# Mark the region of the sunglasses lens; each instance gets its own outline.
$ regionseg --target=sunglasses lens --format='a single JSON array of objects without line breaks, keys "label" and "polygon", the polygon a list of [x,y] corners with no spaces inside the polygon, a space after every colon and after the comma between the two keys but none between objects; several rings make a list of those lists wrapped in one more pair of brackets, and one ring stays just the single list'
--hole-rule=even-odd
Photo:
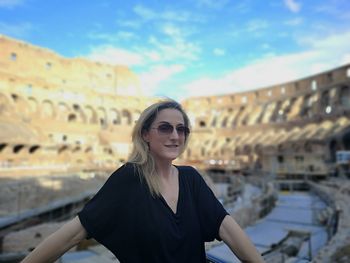
[{"label": "sunglasses lens", "polygon": [[173,131],[173,126],[169,124],[162,124],[158,127],[158,131],[163,134],[171,134]]},{"label": "sunglasses lens", "polygon": [[[166,123],[164,124],[159,125],[157,129],[160,134],[168,135],[173,133],[174,129],[173,125],[167,124]],[[189,128],[184,126],[179,126],[175,128],[179,136],[187,136],[190,132]]]},{"label": "sunglasses lens", "polygon": [[186,137],[189,133],[189,128],[184,126],[178,126],[176,129],[178,134],[184,136],[182,135],[186,135]]}]

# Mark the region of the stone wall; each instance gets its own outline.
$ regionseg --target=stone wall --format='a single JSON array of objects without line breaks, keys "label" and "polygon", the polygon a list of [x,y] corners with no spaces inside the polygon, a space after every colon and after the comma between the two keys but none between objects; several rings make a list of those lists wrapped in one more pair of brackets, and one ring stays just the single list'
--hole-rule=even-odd
[{"label": "stone wall", "polygon": [[108,175],[106,174],[97,175],[93,174],[75,174],[77,175],[55,176],[46,176],[17,180],[6,179],[2,178],[0,186],[0,216],[6,216],[15,215],[31,209],[35,209],[46,206],[53,202],[67,198],[73,198],[85,192],[97,191],[107,179]]},{"label": "stone wall", "polygon": [[313,191],[318,195],[330,206],[331,206],[337,219],[336,232],[330,239],[326,246],[325,245],[313,259],[312,262],[316,263],[339,262],[350,262],[350,208],[349,204],[350,198],[350,182],[343,180],[332,180],[332,181],[321,183],[323,184],[310,183],[312,191]]}]

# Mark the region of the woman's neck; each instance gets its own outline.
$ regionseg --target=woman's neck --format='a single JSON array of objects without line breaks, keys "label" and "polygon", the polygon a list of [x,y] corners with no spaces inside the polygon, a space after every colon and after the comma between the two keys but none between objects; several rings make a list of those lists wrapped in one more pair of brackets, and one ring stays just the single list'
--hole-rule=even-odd
[{"label": "woman's neck", "polygon": [[167,180],[171,179],[171,178],[174,173],[173,169],[174,169],[172,162],[156,162],[156,170],[158,174],[162,179]]}]

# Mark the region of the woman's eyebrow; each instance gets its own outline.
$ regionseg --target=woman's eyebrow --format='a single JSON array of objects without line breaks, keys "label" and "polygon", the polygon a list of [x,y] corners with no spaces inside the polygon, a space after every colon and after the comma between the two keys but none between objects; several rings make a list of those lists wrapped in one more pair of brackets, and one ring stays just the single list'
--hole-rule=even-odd
[{"label": "woman's eyebrow", "polygon": [[[170,122],[166,121],[159,121],[158,124],[167,124],[172,125]],[[180,126],[185,126],[185,124],[183,123],[179,123],[174,125],[177,127]]]},{"label": "woman's eyebrow", "polygon": [[165,124],[169,124],[172,125],[168,122],[166,121],[160,121],[157,123],[162,124],[164,123]]}]

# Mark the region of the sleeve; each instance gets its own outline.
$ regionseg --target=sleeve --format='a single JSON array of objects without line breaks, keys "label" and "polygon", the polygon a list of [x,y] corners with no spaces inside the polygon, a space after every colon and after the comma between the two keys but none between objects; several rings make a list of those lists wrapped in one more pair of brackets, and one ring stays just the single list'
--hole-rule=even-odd
[{"label": "sleeve", "polygon": [[81,223],[87,232],[88,234],[87,239],[93,238],[100,242],[105,239],[108,239],[109,237],[115,230],[118,225],[119,216],[122,212],[125,205],[125,196],[127,196],[125,184],[127,184],[130,177],[127,173],[129,173],[128,169],[123,165],[111,175],[102,187],[97,193],[83,208],[78,214]]},{"label": "sleeve", "polygon": [[225,217],[228,213],[223,206],[217,199],[212,191],[208,186],[201,175],[194,169],[194,183],[196,200],[199,219],[202,235],[205,242],[213,241],[215,239],[222,241],[219,235],[219,230],[222,222]]}]

